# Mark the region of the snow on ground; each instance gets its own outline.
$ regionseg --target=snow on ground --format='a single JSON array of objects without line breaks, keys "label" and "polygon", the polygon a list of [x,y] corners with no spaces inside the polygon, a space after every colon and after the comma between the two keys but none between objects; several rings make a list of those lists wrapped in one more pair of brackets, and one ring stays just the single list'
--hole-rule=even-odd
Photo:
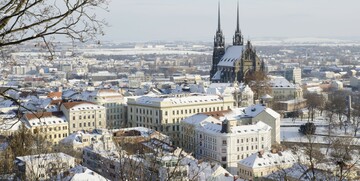
[{"label": "snow on ground", "polygon": [[[300,125],[307,123],[307,119],[297,119],[294,121],[290,118],[285,118],[281,120],[281,131],[280,135],[281,137],[281,141],[292,142],[309,142],[309,139],[304,135],[298,132]],[[317,125],[316,132],[315,141],[317,143],[327,143],[328,128],[328,124],[325,119],[321,117],[317,117],[313,123]],[[348,126],[347,133],[346,135],[345,132],[344,128],[340,129],[339,127],[332,128],[331,131],[331,135],[336,136],[354,136],[354,129],[352,126]],[[356,137],[354,140],[355,143],[360,144],[360,130]]]}]

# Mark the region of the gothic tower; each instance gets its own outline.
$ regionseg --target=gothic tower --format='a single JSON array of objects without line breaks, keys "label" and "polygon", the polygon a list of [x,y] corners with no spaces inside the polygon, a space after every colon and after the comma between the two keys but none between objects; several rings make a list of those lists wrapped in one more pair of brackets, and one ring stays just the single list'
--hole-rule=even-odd
[{"label": "gothic tower", "polygon": [[242,46],[243,44],[243,37],[241,33],[241,31],[239,25],[239,2],[237,2],[237,25],[233,39],[233,45],[236,46]]},{"label": "gothic tower", "polygon": [[216,33],[216,34],[214,37],[214,47],[213,52],[212,67],[210,73],[210,79],[213,77],[217,70],[217,66],[220,60],[225,53],[225,38],[223,34],[221,29],[220,16],[220,1],[218,4],[218,27]]}]

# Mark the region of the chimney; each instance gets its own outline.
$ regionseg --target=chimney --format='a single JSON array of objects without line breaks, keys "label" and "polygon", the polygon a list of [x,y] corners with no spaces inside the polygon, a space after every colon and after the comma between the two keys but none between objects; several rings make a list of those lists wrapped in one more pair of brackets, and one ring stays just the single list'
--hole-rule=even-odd
[{"label": "chimney", "polygon": [[229,121],[226,119],[222,122],[222,126],[221,133],[229,133]]}]

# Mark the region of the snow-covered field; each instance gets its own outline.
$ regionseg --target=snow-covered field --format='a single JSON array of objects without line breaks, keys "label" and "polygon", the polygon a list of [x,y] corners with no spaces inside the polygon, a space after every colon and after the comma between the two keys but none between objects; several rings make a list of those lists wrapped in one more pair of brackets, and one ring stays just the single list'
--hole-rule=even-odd
[{"label": "snow-covered field", "polygon": [[[281,141],[292,142],[309,142],[309,138],[298,131],[300,126],[301,125],[307,122],[307,119],[297,119],[293,122],[291,118],[286,118],[281,120],[281,134],[280,132]],[[320,117],[315,119],[314,124],[317,126],[315,134],[317,134],[318,135],[312,137],[312,142],[321,143],[327,143],[328,137],[328,126],[327,128],[328,124],[323,118]],[[354,137],[354,143],[356,144],[360,144],[360,134],[359,132],[355,138],[354,135],[354,129],[352,126],[348,126],[347,130],[347,134],[345,134],[345,131],[344,126],[341,130],[339,127],[332,128],[331,131],[330,135],[331,135],[335,137],[343,137],[341,136],[350,137]]]}]

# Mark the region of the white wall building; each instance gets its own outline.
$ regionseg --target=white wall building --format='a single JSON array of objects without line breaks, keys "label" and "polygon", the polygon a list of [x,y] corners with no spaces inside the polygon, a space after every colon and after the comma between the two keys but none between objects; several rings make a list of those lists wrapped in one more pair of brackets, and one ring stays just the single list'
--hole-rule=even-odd
[{"label": "white wall building", "polygon": [[20,173],[19,177],[26,180],[45,180],[49,179],[54,176],[75,166],[75,158],[63,153],[48,153],[50,154],[31,155],[19,157],[16,157],[15,162],[17,168]]},{"label": "white wall building", "polygon": [[106,118],[107,126],[109,129],[116,128],[120,128],[125,126],[126,120],[127,119],[126,114],[127,109],[126,108],[126,103],[124,98],[122,94],[121,94],[117,91],[109,89],[102,89],[97,91],[96,95],[92,95],[89,97],[90,101],[102,106],[106,107]]},{"label": "white wall building", "polygon": [[271,82],[270,80],[271,87],[271,91],[272,91],[271,95],[272,95],[274,101],[286,101],[296,99],[302,99],[303,97],[303,93],[302,88],[298,85],[290,83],[290,82],[283,77],[281,76],[271,76]]},{"label": "white wall building", "polygon": [[85,130],[89,130],[97,129],[106,128],[106,108],[103,106],[97,105],[93,103],[87,102],[66,102],[62,104],[61,103],[60,109],[64,114],[68,122],[69,134],[78,131]]},{"label": "white wall building", "polygon": [[255,152],[265,149],[270,149],[271,145],[271,127],[263,122],[259,121],[255,124],[246,125],[234,119],[230,120],[223,117],[219,119],[208,114],[201,113],[187,118],[182,121],[182,147],[188,152],[194,152],[197,158],[207,159],[210,161],[215,161],[219,163],[231,173],[236,175],[237,171],[237,162],[240,160],[245,158]]},{"label": "white wall building", "polygon": [[226,110],[233,108],[234,99],[230,96],[205,95],[193,94],[179,94],[177,95],[157,96],[153,97],[145,96],[130,98],[129,97],[127,102],[128,108],[128,125],[131,127],[138,127],[140,126],[145,127],[159,131],[173,138],[175,143],[177,144],[180,133],[180,121],[187,117],[202,112],[206,112]]}]

